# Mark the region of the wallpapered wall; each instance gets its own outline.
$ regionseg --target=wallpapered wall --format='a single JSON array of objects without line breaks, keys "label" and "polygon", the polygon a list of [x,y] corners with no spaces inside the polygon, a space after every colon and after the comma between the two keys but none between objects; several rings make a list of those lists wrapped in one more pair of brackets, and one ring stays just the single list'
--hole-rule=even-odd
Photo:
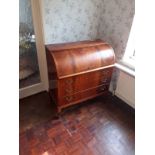
[{"label": "wallpapered wall", "polygon": [[[88,39],[92,40],[100,38],[110,43],[113,47],[115,51],[117,58],[119,59],[123,56],[126,46],[134,14],[134,0],[43,0],[43,4],[44,22],[45,42],[46,44],[55,43],[86,40]],[[20,14],[19,15],[19,19],[21,23],[26,23],[30,29],[34,29],[33,28],[31,13],[31,7],[30,0],[19,0],[19,9]],[[26,4],[29,7],[25,7]]]},{"label": "wallpapered wall", "polygon": [[110,43],[113,47],[115,51],[116,56],[118,59],[122,58],[123,54],[124,54],[130,31],[134,15],[134,11],[135,7],[134,0],[104,0],[104,7],[101,14],[102,14],[100,22],[99,34],[99,38],[100,38]]},{"label": "wallpapered wall", "polygon": [[100,38],[110,43],[113,47],[115,51],[117,58],[120,58],[124,52],[128,38],[134,14],[134,0],[45,0],[43,1],[44,21],[45,43],[48,44],[53,43],[57,43],[75,41],[79,41],[88,39],[92,40],[95,39]]},{"label": "wallpapered wall", "polygon": [[101,12],[103,7],[103,0],[44,0],[44,22],[45,42],[46,44],[53,43],[76,41],[89,39],[93,40],[98,38],[99,28],[99,24],[101,16]]}]

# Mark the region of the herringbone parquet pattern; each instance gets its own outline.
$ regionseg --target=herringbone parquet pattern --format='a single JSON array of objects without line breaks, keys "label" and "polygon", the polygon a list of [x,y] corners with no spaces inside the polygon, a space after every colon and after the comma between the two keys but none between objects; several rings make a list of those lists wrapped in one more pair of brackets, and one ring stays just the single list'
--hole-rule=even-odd
[{"label": "herringbone parquet pattern", "polygon": [[67,109],[59,116],[49,120],[33,126],[33,127],[24,131],[20,133],[20,155],[134,155],[134,119],[134,115],[129,111],[121,107],[117,104],[117,100],[112,97],[107,99],[101,98],[101,97],[84,103],[79,106],[75,106],[72,108]]}]

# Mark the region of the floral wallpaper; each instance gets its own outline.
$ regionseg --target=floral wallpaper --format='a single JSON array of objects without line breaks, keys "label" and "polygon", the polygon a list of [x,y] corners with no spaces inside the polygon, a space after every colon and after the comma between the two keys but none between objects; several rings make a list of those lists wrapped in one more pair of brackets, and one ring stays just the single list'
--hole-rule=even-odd
[{"label": "floral wallpaper", "polygon": [[99,35],[98,37],[110,43],[114,49],[116,56],[118,60],[121,59],[125,51],[126,46],[128,39],[134,15],[135,9],[134,11],[135,7],[134,0],[104,0],[104,6],[102,9],[102,15],[100,19]]},{"label": "floral wallpaper", "polygon": [[[99,36],[98,37],[106,41],[111,44],[114,49],[117,61],[119,60],[123,57],[126,47],[133,19],[135,10],[135,1],[133,0],[104,0],[104,6],[102,9],[102,14],[100,18],[99,32]],[[111,85],[113,90],[114,95],[115,93],[115,91],[117,87],[117,82],[120,72],[120,70],[116,68],[115,68],[113,73]]]},{"label": "floral wallpaper", "polygon": [[[44,22],[45,42],[46,44],[68,42],[86,40],[102,39],[110,43],[114,49],[117,59],[121,59],[124,53],[128,39],[130,31],[135,10],[135,4],[134,0],[43,0]],[[29,31],[33,31],[33,27],[31,13],[31,5],[30,0],[19,0],[19,11],[20,31],[22,30],[29,29]]]},{"label": "floral wallpaper", "polygon": [[43,0],[44,22],[45,42],[46,44],[68,42],[85,40],[103,39],[111,44],[115,50],[116,56],[119,60],[123,56],[126,46],[134,14],[134,0]]},{"label": "floral wallpaper", "polygon": [[69,42],[85,40],[93,40],[98,38],[99,30],[99,26],[102,8],[103,8],[103,0],[44,0],[43,6],[44,8],[44,22],[45,42],[46,44],[53,43]]}]

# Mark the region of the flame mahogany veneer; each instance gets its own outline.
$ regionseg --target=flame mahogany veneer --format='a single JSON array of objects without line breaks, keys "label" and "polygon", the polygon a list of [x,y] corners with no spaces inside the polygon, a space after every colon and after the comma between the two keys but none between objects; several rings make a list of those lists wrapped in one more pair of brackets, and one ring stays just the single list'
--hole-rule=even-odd
[{"label": "flame mahogany veneer", "polygon": [[61,44],[54,44],[46,45],[46,51],[48,71],[49,83],[49,89],[50,95],[56,104],[58,108],[58,112],[60,112],[62,108],[68,107],[68,106],[79,103],[86,100],[93,98],[100,95],[106,94],[108,91],[115,61],[115,57],[113,49],[109,44],[101,40],[97,40],[95,41],[84,41],[71,43]]}]

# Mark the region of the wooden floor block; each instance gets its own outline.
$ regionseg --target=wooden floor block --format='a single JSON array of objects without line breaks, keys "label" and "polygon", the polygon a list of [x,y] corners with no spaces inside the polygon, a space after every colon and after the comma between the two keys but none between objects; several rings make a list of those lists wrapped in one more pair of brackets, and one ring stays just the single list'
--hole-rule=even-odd
[{"label": "wooden floor block", "polygon": [[[134,155],[135,137],[135,132],[134,115],[131,111],[126,109],[117,104],[120,101],[112,96],[105,99],[101,97],[89,101],[82,104],[63,111],[59,117],[52,117],[48,114],[49,117],[45,117],[45,120],[41,119],[41,121],[37,123],[33,120],[35,123],[31,125],[31,129],[26,127],[30,124],[22,123],[26,126],[20,128],[20,140],[19,138],[20,146],[20,155]],[[42,112],[46,113],[46,108]],[[49,104],[47,110],[49,113]],[[25,112],[25,116],[29,114]],[[24,117],[22,115],[20,113],[20,117]],[[23,121],[23,118],[21,118],[19,119]],[[32,122],[29,119],[28,122]],[[44,117],[43,115],[39,117]],[[24,118],[28,118],[26,116]],[[23,106],[26,107],[26,105]]]}]

